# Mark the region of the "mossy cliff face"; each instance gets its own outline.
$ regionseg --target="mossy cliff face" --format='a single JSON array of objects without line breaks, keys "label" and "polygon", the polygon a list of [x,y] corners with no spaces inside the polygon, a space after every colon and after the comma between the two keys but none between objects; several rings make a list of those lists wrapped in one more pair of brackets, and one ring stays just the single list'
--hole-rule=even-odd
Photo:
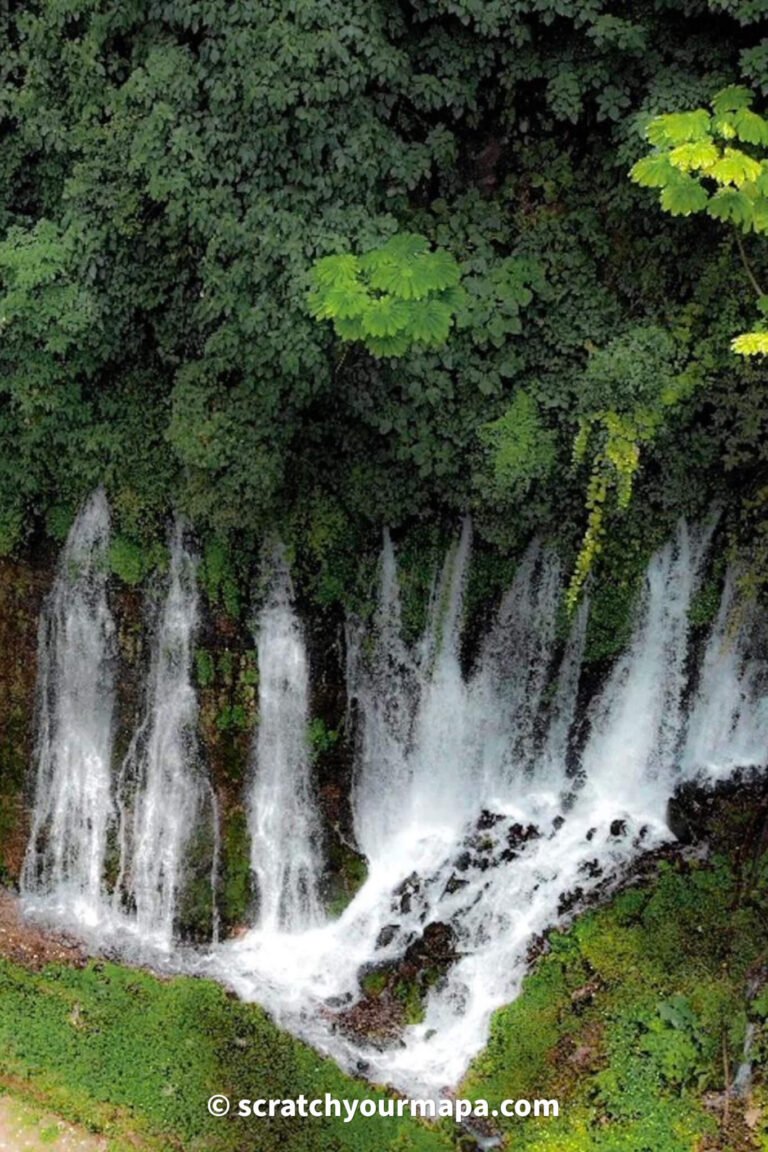
[{"label": "mossy cliff face", "polygon": [[16,881],[21,870],[29,826],[29,806],[27,800],[29,779],[28,770],[32,759],[34,731],[37,637],[40,607],[50,584],[52,570],[48,566],[1,560],[0,565],[0,881]]},{"label": "mossy cliff face", "polygon": [[[258,723],[258,663],[253,633],[246,610],[230,586],[226,598],[202,571],[200,625],[197,633],[193,677],[199,700],[199,752],[203,770],[209,775],[218,805],[221,836],[217,904],[223,930],[231,931],[249,922],[252,900],[246,809],[252,746]],[[54,556],[30,561],[0,561],[0,876],[5,883],[18,884],[28,835],[33,794],[38,629],[41,611],[56,574]],[[351,896],[364,876],[363,865],[351,846],[351,822],[348,804],[352,761],[345,723],[343,618],[322,613],[306,635],[312,670],[312,697],[309,742],[321,814],[324,856],[329,864],[323,887],[327,903],[338,911]],[[162,589],[161,577],[149,582],[148,591],[112,577],[109,600],[115,617],[117,659],[114,768],[121,763],[143,713],[151,655],[154,597]],[[210,935],[213,911],[211,890],[212,822],[207,813],[199,838],[190,846],[187,884],[180,901],[179,931],[185,938],[200,939]],[[116,837],[111,836],[106,863],[106,884],[115,879],[118,864]]]},{"label": "mossy cliff face", "polygon": [[558,1120],[497,1119],[492,1123],[505,1148],[527,1152],[760,1152],[768,1146],[768,923],[765,912],[768,889],[768,787],[764,784],[725,787],[712,794],[683,795],[679,806],[687,815],[691,846],[683,851],[673,848],[640,863],[628,887],[606,905],[579,916],[567,929],[550,933],[518,999],[495,1015],[487,1048],[475,1062],[459,1093],[488,1100],[492,1110],[505,1098],[536,1097],[560,1100]]}]

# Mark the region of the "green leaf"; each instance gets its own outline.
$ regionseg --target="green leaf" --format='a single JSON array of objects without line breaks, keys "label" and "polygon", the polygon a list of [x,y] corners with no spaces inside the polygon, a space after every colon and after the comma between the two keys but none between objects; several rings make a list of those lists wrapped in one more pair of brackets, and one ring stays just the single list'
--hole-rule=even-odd
[{"label": "green leaf", "polygon": [[768,122],[764,118],[748,108],[743,108],[735,114],[734,121],[737,135],[741,141],[755,145],[768,145]]},{"label": "green leaf", "polygon": [[677,169],[681,171],[689,171],[697,169],[709,169],[715,164],[720,155],[718,149],[710,139],[691,142],[676,147],[669,155],[670,163]]},{"label": "green leaf", "polygon": [[350,319],[361,316],[368,305],[370,298],[363,286],[353,282],[348,284],[343,284],[330,288],[325,295],[323,311],[317,315],[321,318],[332,319],[330,318]]},{"label": "green leaf", "polygon": [[360,262],[356,256],[347,253],[324,257],[316,262],[312,271],[315,285],[319,288],[327,288],[339,285],[347,285],[354,282],[358,278],[360,270]]},{"label": "green leaf", "polygon": [[692,177],[678,174],[674,182],[664,189],[661,196],[661,203],[664,210],[675,216],[687,216],[702,210],[706,205],[709,198],[707,192],[700,182]]},{"label": "green leaf", "polygon": [[353,319],[342,319],[338,317],[334,319],[334,329],[339,338],[346,341],[363,341],[365,337],[362,321],[360,317]]},{"label": "green leaf", "polygon": [[735,112],[749,107],[754,99],[753,93],[743,85],[731,85],[719,91],[714,97],[711,103],[714,111],[718,116],[730,112]]},{"label": "green leaf", "polygon": [[446,305],[454,312],[458,311],[466,306],[468,298],[468,294],[463,285],[459,283],[445,289],[438,294],[436,298]]},{"label": "green leaf", "polygon": [[652,144],[662,147],[673,147],[691,141],[705,140],[709,135],[711,120],[710,116],[704,108],[680,113],[672,113],[660,116],[651,121],[646,130],[646,136]]},{"label": "green leaf", "polygon": [[404,355],[409,351],[411,343],[411,336],[405,333],[398,333],[397,335],[386,337],[368,337],[365,342],[366,346],[373,355],[380,358],[399,357]]},{"label": "green leaf", "polygon": [[738,187],[748,182],[755,182],[762,174],[761,164],[740,150],[732,148],[726,148],[723,155],[709,170],[707,174],[712,176],[719,184],[732,184]]},{"label": "green leaf", "polygon": [[449,336],[452,319],[452,311],[449,306],[437,299],[432,298],[418,301],[414,303],[410,311],[410,319],[409,332],[415,340],[430,345],[439,345],[445,342]]},{"label": "green leaf", "polygon": [[636,183],[644,187],[659,188],[666,187],[675,176],[676,171],[670,160],[670,153],[665,151],[652,153],[636,162],[630,170],[630,177]]},{"label": "green leaf", "polygon": [[712,133],[726,140],[732,140],[736,138],[737,134],[733,115],[725,115],[715,117],[712,122]]},{"label": "green leaf", "polygon": [[460,282],[461,271],[455,260],[447,252],[425,252],[409,260],[395,260],[383,255],[381,259],[370,267],[369,278],[372,288],[392,294],[406,300],[421,300],[433,292],[456,286]]},{"label": "green leaf", "polygon": [[421,234],[411,233],[398,233],[389,239],[380,250],[381,253],[397,261],[408,261],[428,251],[430,247],[429,240]]},{"label": "green leaf", "polygon": [[733,339],[731,343],[731,347],[734,352],[745,357],[768,355],[768,331],[755,331],[743,334]]},{"label": "green leaf", "polygon": [[369,300],[361,318],[363,330],[366,336],[381,337],[393,336],[409,327],[410,313],[405,303],[390,296],[384,296],[377,299]]},{"label": "green leaf", "polygon": [[752,221],[753,211],[753,204],[749,197],[742,191],[735,188],[730,187],[719,189],[710,200],[706,209],[707,213],[714,218],[733,223],[742,228],[748,228]]}]

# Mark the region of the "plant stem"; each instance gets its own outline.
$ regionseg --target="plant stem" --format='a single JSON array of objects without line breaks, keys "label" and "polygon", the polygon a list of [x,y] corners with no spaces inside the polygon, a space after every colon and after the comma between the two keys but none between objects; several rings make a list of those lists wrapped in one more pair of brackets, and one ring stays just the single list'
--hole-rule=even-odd
[{"label": "plant stem", "polygon": [[739,231],[735,231],[736,240],[741,259],[750,282],[759,298],[765,295],[757,280],[747,257],[742,237]]}]

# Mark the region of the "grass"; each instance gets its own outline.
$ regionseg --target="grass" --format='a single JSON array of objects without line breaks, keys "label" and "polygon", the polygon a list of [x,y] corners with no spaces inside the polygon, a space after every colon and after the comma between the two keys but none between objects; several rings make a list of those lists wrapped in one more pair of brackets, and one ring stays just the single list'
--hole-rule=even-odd
[{"label": "grass", "polygon": [[[532,1096],[560,1098],[561,1110],[557,1121],[505,1121],[508,1148],[537,1152],[701,1152],[705,1149],[737,1151],[768,1149],[768,1128],[760,1110],[752,1129],[744,1122],[745,1108],[737,1101],[721,1106],[741,1056],[748,1015],[757,1012],[747,995],[748,977],[768,959],[768,923],[758,901],[737,898],[739,883],[732,862],[722,857],[710,865],[661,864],[657,879],[641,888],[627,890],[607,906],[580,917],[567,932],[552,934],[549,951],[526,979],[520,997],[495,1015],[489,1044],[470,1070],[462,1094],[488,1099],[492,1107],[505,1098]],[[758,1018],[755,1054],[757,1068],[768,1054],[768,1029],[764,1018]],[[752,1103],[758,1110],[768,1104],[765,1086],[757,1084]]]},{"label": "grass", "polygon": [[184,977],[165,981],[111,964],[94,963],[81,970],[56,966],[34,974],[7,962],[0,962],[0,1078],[73,1122],[114,1139],[161,1152],[182,1149],[186,1152],[362,1152],[444,1152],[452,1146],[444,1135],[408,1119],[358,1118],[347,1124],[341,1119],[277,1118],[269,1120],[209,1117],[206,1106],[209,1095],[222,1092],[233,1099],[312,1097],[329,1092],[341,1099],[374,1095],[373,1090],[276,1028],[259,1008],[236,1001],[214,983]]}]

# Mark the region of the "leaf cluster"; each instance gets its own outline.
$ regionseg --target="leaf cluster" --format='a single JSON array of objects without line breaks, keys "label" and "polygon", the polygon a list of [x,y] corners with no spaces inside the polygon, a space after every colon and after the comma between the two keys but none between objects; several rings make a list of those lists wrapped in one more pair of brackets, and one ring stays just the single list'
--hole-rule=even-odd
[{"label": "leaf cluster", "polygon": [[332,320],[337,336],[344,341],[360,341],[376,357],[403,356],[412,346],[439,347],[447,341],[455,315],[465,304],[466,294],[461,284],[461,270],[456,260],[445,250],[432,250],[426,237],[413,233],[397,233],[380,247],[371,249],[359,257],[348,253],[323,257],[311,269],[312,289],[309,296],[309,311],[318,320]]}]

